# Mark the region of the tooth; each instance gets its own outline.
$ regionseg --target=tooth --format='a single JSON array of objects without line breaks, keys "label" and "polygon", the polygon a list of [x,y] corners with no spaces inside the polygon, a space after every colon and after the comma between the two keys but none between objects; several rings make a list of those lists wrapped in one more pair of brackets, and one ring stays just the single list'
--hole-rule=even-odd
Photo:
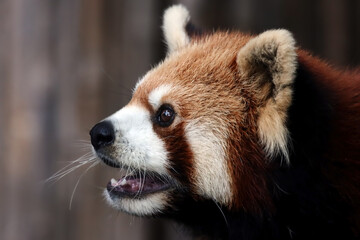
[{"label": "tooth", "polygon": [[113,178],[111,180],[111,184],[114,188],[115,187],[118,185],[116,180]]},{"label": "tooth", "polygon": [[118,184],[121,186],[122,186],[126,184],[126,178],[122,178],[124,179]]}]

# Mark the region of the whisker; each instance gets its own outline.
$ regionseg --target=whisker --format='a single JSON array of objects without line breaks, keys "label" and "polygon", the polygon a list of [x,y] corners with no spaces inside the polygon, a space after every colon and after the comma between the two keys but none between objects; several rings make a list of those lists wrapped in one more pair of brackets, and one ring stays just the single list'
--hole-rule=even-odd
[{"label": "whisker", "polygon": [[173,166],[169,165],[166,167],[169,167],[173,172],[174,170],[174,173],[178,174],[176,175],[181,175],[179,173]]},{"label": "whisker", "polygon": [[[87,153],[80,157],[76,160],[71,162],[56,172],[50,177],[44,181],[45,183],[50,182],[55,182],[59,180],[71,172],[86,164],[91,162],[96,161],[96,157],[91,153]],[[74,164],[78,164],[74,166],[73,167]]]},{"label": "whisker", "polygon": [[221,213],[224,219],[225,223],[227,227],[228,229],[229,227],[229,225],[225,215],[223,211],[216,201],[214,199],[213,201]]},{"label": "whisker", "polygon": [[137,173],[135,174],[138,174],[140,179],[140,187],[136,194],[135,194],[134,198],[138,197],[141,193],[142,182],[142,178],[141,173],[140,163],[138,163],[138,169],[139,169]]},{"label": "whisker", "polygon": [[144,187],[146,179],[146,167],[145,165],[143,172],[143,181],[141,182],[140,180],[140,185],[141,183],[140,187],[139,191],[140,189],[140,192],[139,194],[141,194],[144,189]]},{"label": "whisker", "polygon": [[55,174],[44,182],[54,182],[58,181],[64,177],[65,176],[86,164],[96,161],[95,157],[94,159],[89,160],[85,162],[81,162],[81,163],[68,169],[62,171],[56,174]]},{"label": "whisker", "polygon": [[95,162],[94,162],[82,173],[78,179],[77,183],[76,183],[71,196],[69,206],[69,210],[71,210],[73,198],[74,198],[74,195],[78,185],[79,185],[81,178],[92,168],[98,164],[100,163],[97,161]]},{"label": "whisker", "polygon": [[80,143],[84,143],[90,145],[91,147],[91,141],[87,140],[76,140],[76,142]]},{"label": "whisker", "polygon": [[75,149],[80,149],[82,151],[92,152],[93,150],[93,148],[91,142],[86,140],[78,140],[73,143],[74,148],[75,147],[77,148]]},{"label": "whisker", "polygon": [[168,178],[158,176],[154,175],[156,179],[157,179],[163,183],[165,184],[170,182]]}]

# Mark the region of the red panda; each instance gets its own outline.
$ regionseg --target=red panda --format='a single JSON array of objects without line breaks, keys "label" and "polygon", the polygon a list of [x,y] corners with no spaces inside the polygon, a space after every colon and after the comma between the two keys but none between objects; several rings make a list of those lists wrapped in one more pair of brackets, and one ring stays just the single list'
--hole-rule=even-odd
[{"label": "red panda", "polygon": [[124,175],[110,181],[104,192],[107,202],[116,209],[138,216],[160,216],[174,219],[190,227],[196,235],[215,239],[359,239],[360,216],[360,72],[346,72],[336,70],[297,46],[291,33],[282,29],[267,31],[256,36],[235,32],[216,32],[202,35],[188,30],[190,15],[182,5],[175,5],[164,11],[163,30],[168,49],[167,57],[143,77],[136,85],[131,101],[120,110],[94,126],[90,132],[92,144],[97,156],[109,166],[125,169]]}]

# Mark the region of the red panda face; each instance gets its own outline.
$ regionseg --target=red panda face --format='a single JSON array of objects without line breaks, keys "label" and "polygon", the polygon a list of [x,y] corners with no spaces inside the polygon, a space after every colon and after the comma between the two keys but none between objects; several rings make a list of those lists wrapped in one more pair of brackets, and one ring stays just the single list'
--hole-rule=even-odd
[{"label": "red panda face", "polygon": [[[109,204],[118,209],[137,215],[155,215],[170,209],[176,209],[176,197],[179,193],[188,195],[196,201],[200,199],[210,200],[229,208],[246,208],[255,201],[260,202],[266,198],[266,160],[273,154],[282,153],[286,160],[286,111],[291,101],[291,83],[295,66],[295,54],[292,37],[286,31],[268,32],[255,38],[237,33],[218,33],[194,40],[187,35],[184,28],[189,18],[187,10],[180,6],[175,6],[166,11],[164,19],[164,31],[169,49],[167,58],[143,77],[136,86],[132,99],[129,104],[94,127],[91,132],[92,142],[98,156],[107,164],[125,169],[125,175],[110,181],[105,191],[105,195]],[[289,67],[280,68],[275,65],[286,61]],[[261,55],[258,59],[253,59],[257,54]]]},{"label": "red panda face", "polygon": [[[106,120],[112,124],[115,134],[115,139],[113,143],[99,151],[100,155],[104,154],[111,161],[135,172],[140,186],[144,180],[143,186],[134,188],[129,196],[118,195],[116,190],[121,188],[121,184],[128,187],[124,179],[113,184],[107,194],[110,203],[128,212],[143,215],[156,213],[171,205],[172,192],[183,188],[195,198],[202,197],[209,198],[226,205],[230,204],[232,192],[231,187],[231,180],[226,157],[228,132],[232,125],[236,126],[241,122],[243,117],[240,113],[245,107],[243,101],[239,100],[240,93],[230,81],[225,89],[221,83],[224,78],[233,78],[234,74],[231,69],[232,59],[224,56],[228,63],[228,70],[214,67],[206,48],[197,51],[197,47],[190,48],[169,57],[160,65],[147,74],[138,84],[134,92],[133,98],[129,104]],[[141,187],[146,188],[147,182],[149,178],[151,184],[162,185],[159,190],[151,194],[142,195]],[[193,63],[196,59],[207,63],[199,66]],[[213,74],[208,74],[209,68],[213,68]],[[130,197],[137,194],[136,198]]]}]

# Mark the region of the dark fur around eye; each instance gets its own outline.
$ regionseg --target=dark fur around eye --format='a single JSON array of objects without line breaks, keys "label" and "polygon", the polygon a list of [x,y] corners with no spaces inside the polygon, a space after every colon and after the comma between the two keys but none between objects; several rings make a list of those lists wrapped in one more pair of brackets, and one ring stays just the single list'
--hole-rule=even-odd
[{"label": "dark fur around eye", "polygon": [[171,105],[167,104],[163,104],[158,110],[155,115],[155,116],[154,120],[156,124],[162,127],[167,127],[171,125],[174,120],[176,114]]}]

